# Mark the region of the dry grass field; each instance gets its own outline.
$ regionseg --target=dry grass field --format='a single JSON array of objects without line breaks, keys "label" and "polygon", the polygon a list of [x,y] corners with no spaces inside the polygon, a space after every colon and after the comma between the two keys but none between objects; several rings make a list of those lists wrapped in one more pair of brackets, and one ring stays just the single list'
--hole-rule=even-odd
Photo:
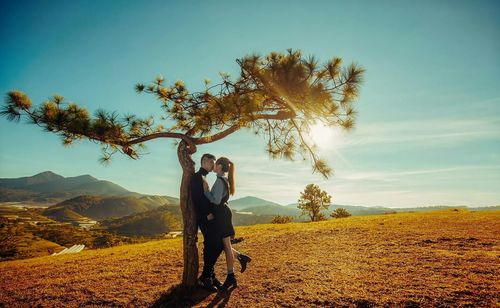
[{"label": "dry grass field", "polygon": [[[188,294],[176,287],[182,274],[182,239],[170,239],[98,250],[86,250],[78,254],[0,262],[0,306],[11,307],[38,306],[76,307],[89,306],[153,306],[157,307],[180,306],[277,307],[341,306],[354,307],[389,306],[408,307],[465,306],[498,307],[500,295],[499,277],[500,251],[499,243],[500,225],[500,211],[469,212],[463,209],[418,213],[402,213],[348,218],[311,223],[292,223],[280,225],[259,225],[236,228],[237,236],[245,239],[235,247],[252,256],[253,260],[244,274],[237,273],[239,286],[225,293],[210,293],[197,289]],[[225,259],[221,257],[217,266],[218,277],[224,279]]]}]

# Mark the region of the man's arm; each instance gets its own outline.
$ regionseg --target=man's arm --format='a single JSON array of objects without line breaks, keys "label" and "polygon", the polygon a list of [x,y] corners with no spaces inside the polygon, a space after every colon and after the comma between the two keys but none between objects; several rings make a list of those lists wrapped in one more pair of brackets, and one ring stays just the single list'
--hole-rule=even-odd
[{"label": "man's arm", "polygon": [[198,219],[200,219],[203,215],[201,205],[201,196],[199,190],[199,186],[197,182],[197,175],[195,174],[191,177],[190,184],[190,190],[192,202]]},{"label": "man's arm", "polygon": [[192,175],[190,183],[191,197],[195,210],[198,220],[206,222],[208,220],[207,216],[213,212],[213,207],[204,196],[202,183],[197,175]]}]

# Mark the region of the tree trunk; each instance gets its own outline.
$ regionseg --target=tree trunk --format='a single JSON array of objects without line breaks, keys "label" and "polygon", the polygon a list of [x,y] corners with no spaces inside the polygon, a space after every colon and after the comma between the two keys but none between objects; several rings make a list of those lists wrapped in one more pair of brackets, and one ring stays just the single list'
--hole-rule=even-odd
[{"label": "tree trunk", "polygon": [[191,155],[197,150],[189,146],[183,139],[178,146],[177,152],[179,161],[183,171],[180,189],[180,204],[183,220],[183,250],[184,266],[182,282],[184,286],[190,287],[195,285],[197,280],[199,263],[198,257],[197,236],[198,227],[196,221],[196,217],[190,194],[190,179],[194,172],[194,162],[191,158]]}]

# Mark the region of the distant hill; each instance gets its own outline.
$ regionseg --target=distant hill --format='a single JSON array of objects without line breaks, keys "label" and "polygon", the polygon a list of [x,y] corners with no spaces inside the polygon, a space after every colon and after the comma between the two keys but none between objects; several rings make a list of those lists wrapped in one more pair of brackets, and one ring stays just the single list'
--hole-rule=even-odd
[{"label": "distant hill", "polygon": [[178,198],[166,196],[152,196],[130,191],[110,181],[96,179],[90,175],[84,175],[73,177],[64,177],[50,171],[46,171],[33,176],[17,178],[4,178],[0,179],[0,202],[31,201],[49,203],[56,203],[82,195],[105,196],[118,196],[122,197],[131,196],[140,198],[147,197],[143,201],[153,206],[160,206],[166,204],[179,204]]},{"label": "distant hill", "polygon": [[57,206],[52,206],[48,208],[42,212],[44,216],[45,216],[52,219],[63,222],[70,221],[83,220],[87,218],[70,209],[66,207],[62,206],[59,206],[55,205]]},{"label": "distant hill", "polygon": [[392,211],[392,209],[384,207],[370,207],[362,206],[342,205],[334,204],[329,207],[329,208],[326,214],[329,218],[330,213],[334,211],[335,209],[340,208],[344,208],[350,213],[354,216],[374,215],[387,213]]},{"label": "distant hill", "polygon": [[[395,210],[390,208],[384,207],[373,207],[359,206],[347,205],[333,204],[326,210],[320,211],[329,218],[331,212],[338,208],[344,208],[350,213],[354,216],[360,216],[378,214],[383,214]],[[298,209],[298,203],[292,203],[283,207],[290,209],[297,209],[300,215],[301,210]]]},{"label": "distant hill", "polygon": [[101,220],[109,218],[117,218],[149,210],[155,207],[135,197],[105,197],[84,195],[67,200],[52,206],[46,209],[42,214],[52,217],[57,220],[68,220],[64,217],[68,214],[73,215],[72,211],[77,214],[97,220]]},{"label": "distant hill", "polygon": [[4,187],[0,187],[0,202],[10,202],[25,201],[46,202],[48,198],[40,198],[40,194],[36,192],[31,192],[26,190],[9,188]]},{"label": "distant hill", "polygon": [[[133,214],[115,219],[107,219],[100,222],[101,227],[111,232],[116,232],[117,234],[129,236],[155,236],[162,235],[171,231],[182,230],[182,215],[179,205],[165,205],[147,211]],[[260,215],[240,213],[233,211],[233,225],[237,226],[270,223],[274,215]]]},{"label": "distant hill", "polygon": [[[295,203],[284,206],[276,204],[275,205],[271,205],[255,206],[242,209],[241,212],[250,212],[257,215],[283,215],[292,216],[298,218],[298,220],[306,220],[309,218],[305,215],[301,216],[301,210],[297,207],[299,203]],[[342,205],[333,204],[326,210],[321,211],[325,216],[329,217],[330,213],[332,212],[337,208],[344,208],[350,213],[354,216],[360,216],[377,214],[381,214],[394,211],[394,209],[382,207],[366,207],[362,206]]]},{"label": "distant hill", "polygon": [[32,176],[16,178],[0,178],[0,187],[7,188],[22,189],[33,185],[42,184],[63,179],[63,177],[54,173],[50,171],[46,171]]},{"label": "distant hill", "polygon": [[[474,210],[496,210],[500,208],[500,206],[484,207],[480,207],[474,208],[463,205],[457,206],[440,205],[434,206],[427,206],[407,208],[393,208],[378,206],[361,206],[349,205],[333,204],[325,211],[321,211],[328,217],[336,208],[344,208],[350,213],[354,216],[358,216],[373,215],[396,212],[420,212],[445,209],[458,208]],[[284,206],[287,208],[297,208],[298,203],[294,203]]]},{"label": "distant hill", "polygon": [[73,177],[64,177],[50,171],[46,171],[29,177],[13,178],[14,179],[4,178],[0,179],[0,191],[2,196],[0,201],[26,201],[49,202],[59,202],[63,200],[81,195],[114,196],[143,196],[135,192],[131,192],[120,186],[109,181],[99,180],[89,175],[85,175]]},{"label": "distant hill", "polygon": [[101,222],[101,227],[111,232],[116,232],[117,234],[129,236],[155,236],[162,235],[171,231],[182,230],[182,220],[180,206],[165,205],[154,209],[143,212],[130,215],[116,219],[108,219]]},{"label": "distant hill", "polygon": [[[43,203],[59,203],[84,195],[102,197],[136,197],[139,203],[134,198],[123,202],[128,205],[120,212],[116,212],[112,215],[118,214],[122,216],[138,213],[144,210],[150,210],[165,205],[179,205],[179,199],[175,197],[155,195],[147,195],[130,191],[112,182],[97,179],[88,174],[74,177],[64,177],[50,171],[46,171],[33,176],[16,178],[0,178],[0,202],[12,202],[27,201]],[[230,208],[238,212],[250,212],[256,215],[266,216],[279,214],[299,217],[298,203],[294,203],[284,206],[280,204],[253,196],[249,196],[229,201]],[[326,216],[339,207],[346,208],[353,216],[380,214],[391,212],[401,212],[424,211],[451,208],[463,208],[467,206],[440,206],[404,208],[375,207],[333,204],[327,211],[323,211]],[[78,211],[58,210],[52,209],[49,213],[60,219],[74,217],[75,213],[79,215],[84,215]],[[239,222],[246,224],[250,221],[263,221],[267,219],[254,217],[250,219],[247,214],[243,213]],[[485,207],[469,208],[473,210],[492,210],[500,208],[496,207]],[[107,218],[110,214],[102,214],[102,209],[93,215]],[[121,203],[115,200],[115,204]]]},{"label": "distant hill", "polygon": [[275,205],[281,206],[280,204],[270,201],[255,197],[249,196],[234,200],[231,200],[228,202],[230,207],[235,210],[242,210],[246,208],[255,207],[261,207],[270,205],[277,206]]},{"label": "distant hill", "polygon": [[70,190],[78,190],[80,185],[88,185],[89,183],[93,183],[100,182],[99,180],[89,175],[81,175],[83,176],[69,177],[62,177],[58,179],[54,180],[50,180],[34,184],[22,186],[21,188],[26,190],[42,192],[51,192],[63,190],[67,191]]},{"label": "distant hill", "polygon": [[[100,221],[100,226],[109,231],[126,236],[159,236],[168,232],[182,229],[182,217],[179,205],[174,203],[179,199],[169,197],[157,196],[145,196],[140,198],[130,197],[114,197],[80,196],[65,201],[50,207],[42,213],[46,216],[59,221],[84,220],[90,218]],[[285,215],[294,217],[293,221],[308,221],[308,216],[300,216],[301,211],[297,208],[292,206],[283,206],[275,204],[265,204],[266,200],[246,197],[244,201],[257,201],[259,205],[237,210],[233,210],[233,224],[237,226],[270,223],[273,217],[277,215]],[[395,209],[380,207],[367,207],[344,205],[333,205],[327,210],[322,212],[328,219],[332,211],[340,207],[347,209],[353,216],[357,216],[398,212],[413,212],[415,209]],[[426,211],[451,208],[446,206],[438,206],[434,207],[417,208],[418,211]],[[498,206],[485,209],[498,209]]]},{"label": "distant hill", "polygon": [[145,195],[139,198],[141,201],[154,207],[157,207],[165,205],[179,205],[180,203],[179,199],[174,197],[165,196],[153,195]]},{"label": "distant hill", "polygon": [[241,212],[250,212],[257,215],[272,215],[272,216],[276,215],[299,216],[301,212],[298,208],[289,207],[278,205],[267,205],[263,206],[255,206],[243,209]]},{"label": "distant hill", "polygon": [[481,207],[471,208],[471,210],[478,210],[485,211],[483,210],[489,211],[489,210],[493,211],[496,210],[500,210],[500,205],[496,205],[498,206],[493,206]]},{"label": "distant hill", "polygon": [[236,226],[243,226],[259,224],[264,224],[271,223],[272,220],[275,215],[268,215],[250,214],[235,212],[234,211],[232,217],[233,225]]}]

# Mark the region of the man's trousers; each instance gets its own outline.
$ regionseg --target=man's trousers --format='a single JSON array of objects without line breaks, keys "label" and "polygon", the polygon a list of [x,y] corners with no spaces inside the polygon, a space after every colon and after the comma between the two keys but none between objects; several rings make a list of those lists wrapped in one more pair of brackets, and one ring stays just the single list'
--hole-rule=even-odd
[{"label": "man's trousers", "polygon": [[217,260],[220,255],[224,249],[222,238],[218,234],[217,229],[217,225],[215,219],[205,222],[199,223],[199,227],[202,233],[204,238],[203,247],[203,265],[202,278],[211,277],[214,272],[214,268]]}]

